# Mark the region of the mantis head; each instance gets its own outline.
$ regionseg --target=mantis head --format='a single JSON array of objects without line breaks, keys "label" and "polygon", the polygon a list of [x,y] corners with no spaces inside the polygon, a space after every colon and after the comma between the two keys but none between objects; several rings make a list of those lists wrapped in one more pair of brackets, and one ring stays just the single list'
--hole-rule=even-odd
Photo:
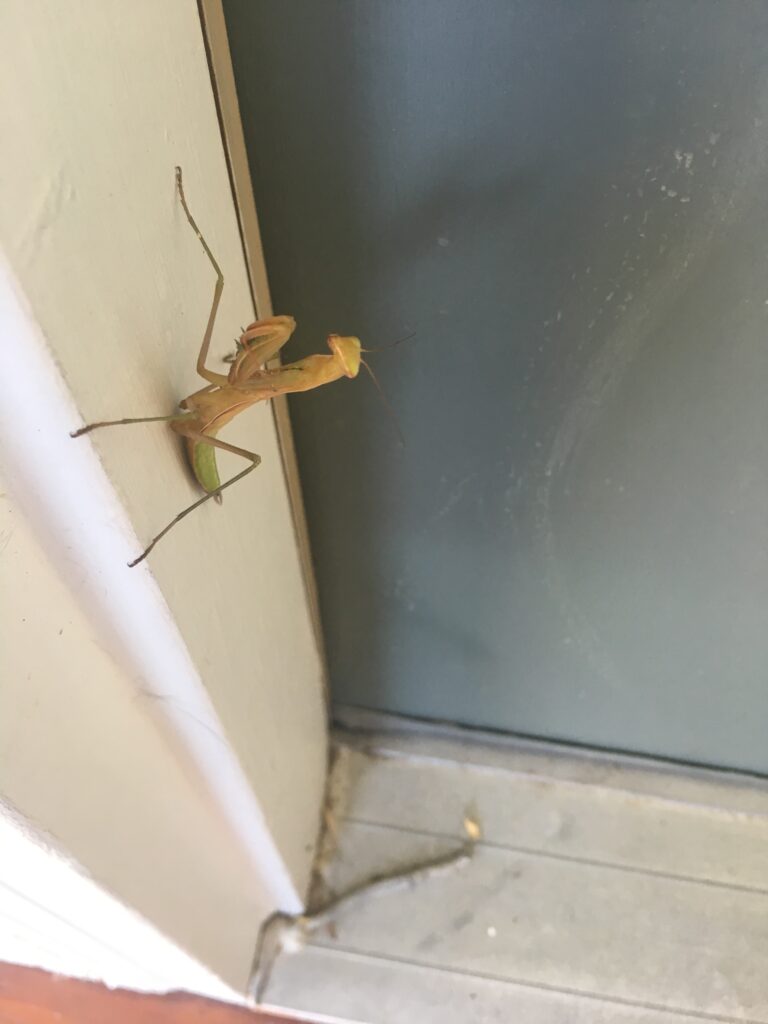
[{"label": "mantis head", "polygon": [[332,334],[327,337],[330,350],[341,366],[345,375],[353,379],[358,375],[362,359],[361,355],[362,349],[360,340],[355,337],[348,337]]}]

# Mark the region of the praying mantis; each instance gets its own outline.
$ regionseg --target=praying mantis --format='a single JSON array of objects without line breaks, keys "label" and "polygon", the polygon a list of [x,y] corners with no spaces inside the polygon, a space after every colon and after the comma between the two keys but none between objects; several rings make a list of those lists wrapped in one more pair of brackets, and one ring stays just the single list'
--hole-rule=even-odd
[{"label": "praying mantis", "polygon": [[[196,479],[206,493],[177,515],[154,537],[142,553],[127,565],[133,567],[144,561],[155,546],[176,524],[211,498],[221,500],[221,493],[242,479],[260,464],[262,458],[256,453],[220,440],[217,435],[220,429],[251,405],[285,394],[307,391],[346,377],[356,378],[362,363],[372,373],[363,360],[361,341],[356,337],[332,334],[326,339],[331,355],[312,355],[293,363],[271,368],[265,366],[285,345],[295,330],[296,323],[292,316],[276,316],[254,322],[245,329],[237,342],[237,350],[227,374],[212,371],[206,364],[216,317],[224,285],[223,273],[189,210],[184,192],[181,167],[175,167],[176,189],[187,220],[195,233],[216,273],[214,296],[196,366],[198,375],[209,383],[180,402],[179,411],[170,415],[128,418],[90,423],[71,433],[74,438],[104,427],[163,421],[185,441],[188,460]],[[216,461],[216,448],[247,459],[249,465],[222,485]]]}]

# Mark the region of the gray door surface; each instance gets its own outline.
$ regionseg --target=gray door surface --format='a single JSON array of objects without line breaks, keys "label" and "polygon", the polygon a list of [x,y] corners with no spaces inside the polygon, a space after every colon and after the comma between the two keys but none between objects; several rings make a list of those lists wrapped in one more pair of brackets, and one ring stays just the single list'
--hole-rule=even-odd
[{"label": "gray door surface", "polygon": [[321,0],[306,2],[226,0],[225,6],[275,307],[300,321],[288,357],[322,350],[327,332],[358,334],[371,349],[414,333],[404,344],[369,356],[403,432],[405,445],[370,380],[343,381],[292,402],[335,698],[340,702],[540,736],[766,772],[768,762],[768,3],[745,0]]}]

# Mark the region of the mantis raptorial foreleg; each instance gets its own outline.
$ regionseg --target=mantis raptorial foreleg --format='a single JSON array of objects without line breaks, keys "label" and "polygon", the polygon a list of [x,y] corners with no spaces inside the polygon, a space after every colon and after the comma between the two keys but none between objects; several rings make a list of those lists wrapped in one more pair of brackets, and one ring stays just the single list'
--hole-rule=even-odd
[{"label": "mantis raptorial foreleg", "polygon": [[295,320],[291,317],[274,317],[267,321],[258,321],[244,330],[238,342],[238,350],[232,360],[233,365],[229,375],[230,380],[249,376],[274,358],[288,341],[295,330]]}]

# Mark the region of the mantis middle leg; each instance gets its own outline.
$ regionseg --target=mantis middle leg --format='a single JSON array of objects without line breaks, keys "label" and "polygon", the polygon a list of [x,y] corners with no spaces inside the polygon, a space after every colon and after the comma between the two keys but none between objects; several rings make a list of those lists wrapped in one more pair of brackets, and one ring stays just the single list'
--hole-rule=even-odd
[{"label": "mantis middle leg", "polygon": [[105,427],[116,425],[124,425],[151,422],[169,421],[184,418],[184,414],[175,413],[170,415],[146,417],[126,418],[110,421],[100,421],[85,425],[77,430],[69,433],[72,438],[76,438],[85,434],[95,429]]}]

